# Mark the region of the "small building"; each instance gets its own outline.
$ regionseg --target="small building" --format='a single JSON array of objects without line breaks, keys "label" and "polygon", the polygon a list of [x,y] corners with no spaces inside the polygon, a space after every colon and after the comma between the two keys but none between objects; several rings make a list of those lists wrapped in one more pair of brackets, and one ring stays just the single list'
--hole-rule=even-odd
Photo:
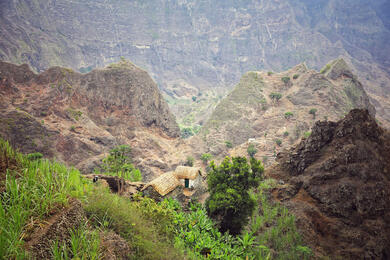
[{"label": "small building", "polygon": [[191,189],[195,189],[202,185],[202,178],[200,168],[194,167],[182,166],[178,166],[175,171],[166,172],[150,182],[145,185],[141,191],[146,195],[154,198],[158,197],[156,193],[158,193],[159,197],[163,197],[180,187],[182,192]]}]

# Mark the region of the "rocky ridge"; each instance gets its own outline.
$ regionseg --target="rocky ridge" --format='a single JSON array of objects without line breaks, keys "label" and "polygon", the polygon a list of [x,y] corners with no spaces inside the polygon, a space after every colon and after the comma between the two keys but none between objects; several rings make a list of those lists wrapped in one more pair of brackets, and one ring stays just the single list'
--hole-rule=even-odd
[{"label": "rocky ridge", "polygon": [[305,240],[315,250],[317,258],[325,255],[335,259],[388,259],[390,255],[390,160],[390,132],[378,126],[374,119],[367,110],[354,109],[343,119],[337,122],[331,122],[317,121],[313,128],[311,136],[303,140],[296,146],[289,150],[278,154],[277,163],[266,172],[268,176],[281,180],[279,187],[274,190],[272,194],[275,201],[280,201],[290,209],[297,218],[297,225]]},{"label": "rocky ridge", "polygon": [[171,160],[165,157],[169,150],[173,151],[180,142],[177,138],[180,134],[178,126],[166,103],[163,99],[156,85],[146,72],[127,61],[122,61],[117,64],[113,64],[103,69],[94,70],[86,74],[81,74],[65,68],[54,67],[40,74],[34,74],[27,65],[16,66],[5,62],[0,62],[0,97],[2,101],[0,105],[0,136],[25,153],[40,152],[49,157],[55,157],[60,160],[90,173],[96,165],[110,149],[119,144],[129,144],[133,149],[134,162],[151,178],[165,169],[175,160],[170,152]]},{"label": "rocky ridge", "polygon": [[[91,0],[79,1],[51,0],[47,1],[29,0],[9,0],[0,2],[0,59],[16,63],[27,63],[39,72],[54,66],[70,67],[83,72],[118,61],[121,56],[128,58],[148,71],[169,97],[191,101],[191,97],[219,86],[223,89],[217,96],[236,84],[245,71],[262,69],[280,72],[304,61],[311,67],[319,69],[330,60],[341,56],[346,59],[365,86],[381,120],[390,121],[389,98],[390,93],[389,48],[390,33],[389,4],[386,0],[359,0],[351,1],[323,0],[319,1],[297,0],[211,1],[180,0],[120,1]],[[191,109],[192,103],[185,105],[172,102],[171,106],[181,120],[185,115],[180,110]]]},{"label": "rocky ridge", "polygon": [[[204,148],[215,155],[235,155],[247,156],[246,149],[251,142],[259,152],[255,156],[270,165],[278,152],[299,142],[302,137],[310,134],[310,129],[318,119],[324,120],[338,120],[354,108],[367,108],[374,117],[376,112],[360,82],[343,59],[337,59],[332,62],[321,73],[307,68],[306,64],[300,64],[285,72],[279,73],[273,73],[261,71],[248,72],[242,78],[240,82],[217,106],[197,137],[191,142],[196,143],[205,142]],[[230,141],[235,148],[230,150],[226,146],[225,141]],[[280,93],[280,99],[271,98],[272,93]],[[311,109],[317,109],[313,114],[309,114]]]}]

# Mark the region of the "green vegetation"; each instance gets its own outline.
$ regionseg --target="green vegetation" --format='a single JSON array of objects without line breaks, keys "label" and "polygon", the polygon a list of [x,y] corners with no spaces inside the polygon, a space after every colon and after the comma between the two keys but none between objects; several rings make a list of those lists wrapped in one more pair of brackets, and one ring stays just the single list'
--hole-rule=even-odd
[{"label": "green vegetation", "polygon": [[186,162],[185,165],[188,166],[193,167],[194,163],[194,157],[190,156],[187,156]]},{"label": "green vegetation", "polygon": [[[0,200],[0,256],[5,259],[29,259],[33,258],[26,250],[24,236],[31,231],[31,223],[36,223],[33,227],[38,228],[41,224],[45,225],[48,218],[54,212],[59,212],[69,206],[71,197],[81,201],[87,219],[71,229],[68,237],[64,238],[62,234],[58,236],[60,240],[51,241],[51,251],[53,259],[103,259],[107,250],[102,240],[104,236],[115,233],[127,244],[128,248],[121,247],[121,254],[131,259],[207,259],[236,259],[307,259],[311,257],[310,249],[302,245],[301,239],[296,229],[294,217],[283,207],[276,203],[271,203],[266,196],[267,190],[273,188],[276,182],[271,180],[265,180],[258,185],[263,173],[261,162],[254,159],[248,164],[245,158],[226,159],[218,168],[212,162],[209,183],[211,194],[207,210],[199,204],[191,203],[184,211],[176,200],[169,199],[159,202],[144,197],[140,194],[135,195],[132,200],[110,193],[108,188],[82,178],[77,170],[43,159],[39,156],[23,155],[14,151],[7,142],[0,139],[0,189],[2,193]],[[218,230],[215,222],[207,216],[207,212],[226,217],[216,224],[222,229],[221,223],[233,222],[233,226],[224,226],[233,233],[234,228],[236,236],[227,233],[223,234]],[[116,149],[122,154],[128,154],[128,147]],[[252,192],[250,188],[256,188],[256,193]],[[117,164],[110,164],[115,168]]]},{"label": "green vegetation", "polygon": [[76,127],[74,125],[70,125],[72,126],[69,128],[70,131],[75,132]]},{"label": "green vegetation", "polygon": [[289,136],[289,132],[287,131],[286,130],[283,134],[284,138],[285,137]]},{"label": "green vegetation", "polygon": [[274,73],[272,71],[268,71],[267,74],[269,76],[270,76]]},{"label": "green vegetation", "polygon": [[281,146],[282,142],[282,140],[278,139],[276,139],[275,142],[278,146]]},{"label": "green vegetation", "polygon": [[303,136],[306,138],[307,138],[311,135],[311,131],[306,131],[308,132],[304,132]]},{"label": "green vegetation", "polygon": [[131,181],[142,181],[142,176],[140,170],[135,168],[131,160],[131,148],[126,145],[121,145],[116,147],[110,151],[108,156],[102,160],[102,167],[104,171],[104,174],[113,176],[117,176]]},{"label": "green vegetation", "polygon": [[71,108],[68,108],[67,111],[71,117],[75,119],[77,121],[79,120],[82,115],[82,111],[75,110]]},{"label": "green vegetation", "polygon": [[227,148],[232,148],[233,146],[231,142],[229,141],[225,141],[225,144]]},{"label": "green vegetation", "polygon": [[284,77],[281,78],[281,79],[286,86],[290,81],[290,77],[286,76]]},{"label": "green vegetation", "polygon": [[328,71],[330,70],[331,66],[330,64],[326,64],[320,71],[320,73],[324,74]]},{"label": "green vegetation", "polygon": [[315,119],[317,110],[316,108],[313,108],[309,110],[309,114],[313,115],[313,119]]},{"label": "green vegetation", "polygon": [[28,222],[40,222],[47,218],[54,209],[59,208],[68,204],[69,197],[76,197],[81,198],[85,193],[85,188],[81,179],[78,171],[72,168],[68,169],[60,163],[53,163],[43,159],[39,160],[31,160],[26,156],[19,153],[12,149],[8,143],[0,139],[0,175],[1,173],[0,190],[3,190],[0,202],[0,255],[6,259],[16,259],[27,258],[27,254],[24,250],[24,242],[22,238]]},{"label": "green vegetation", "polygon": [[284,117],[287,119],[291,119],[289,118],[293,117],[293,113],[291,112],[285,112]]},{"label": "green vegetation", "polygon": [[264,169],[260,161],[251,158],[249,165],[245,157],[233,157],[231,161],[227,156],[222,163],[218,166],[211,162],[210,167],[212,169],[208,176],[208,188],[210,195],[206,202],[206,208],[209,216],[213,219],[218,221],[218,225],[221,232],[229,231],[231,234],[236,235],[240,233],[242,229],[248,222],[248,218],[252,213],[255,207],[255,200],[248,194],[251,188],[257,187],[262,176]]},{"label": "green vegetation", "polygon": [[293,79],[297,79],[299,76],[299,74],[294,74],[293,77]]},{"label": "green vegetation", "polygon": [[201,159],[205,165],[206,163],[207,165],[208,161],[212,158],[212,155],[208,153],[205,153],[201,155]]},{"label": "green vegetation", "polygon": [[196,96],[192,96],[192,101],[194,101],[195,102],[197,98]]},{"label": "green vegetation", "polygon": [[26,155],[26,158],[31,161],[38,160],[43,158],[43,155],[41,153],[37,152],[33,153],[31,153]]},{"label": "green vegetation", "polygon": [[282,98],[282,94],[281,93],[273,92],[268,96],[273,100],[274,103],[276,101],[277,102]]},{"label": "green vegetation", "polygon": [[247,150],[248,155],[251,157],[252,157],[259,151],[255,148],[254,144],[249,144]]}]

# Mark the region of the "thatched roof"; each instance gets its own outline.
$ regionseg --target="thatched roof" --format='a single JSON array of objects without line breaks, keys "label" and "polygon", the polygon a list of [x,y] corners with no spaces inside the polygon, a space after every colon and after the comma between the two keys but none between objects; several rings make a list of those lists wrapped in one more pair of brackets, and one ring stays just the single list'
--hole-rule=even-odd
[{"label": "thatched roof", "polygon": [[161,175],[147,184],[142,190],[142,191],[151,186],[162,196],[164,196],[173,190],[179,185],[181,184],[181,183],[177,177],[175,176],[174,172],[168,172]]},{"label": "thatched roof", "polygon": [[200,168],[194,167],[182,166],[178,166],[175,171],[174,173],[178,179],[189,179],[193,180],[197,178],[198,174],[200,174]]},{"label": "thatched roof", "polygon": [[189,179],[193,180],[197,178],[198,174],[200,174],[200,168],[183,166],[178,166],[174,172],[168,172],[161,175],[147,184],[147,186],[146,184],[142,190],[142,191],[151,186],[162,196],[164,196],[174,190],[177,186],[182,185],[181,179]]}]

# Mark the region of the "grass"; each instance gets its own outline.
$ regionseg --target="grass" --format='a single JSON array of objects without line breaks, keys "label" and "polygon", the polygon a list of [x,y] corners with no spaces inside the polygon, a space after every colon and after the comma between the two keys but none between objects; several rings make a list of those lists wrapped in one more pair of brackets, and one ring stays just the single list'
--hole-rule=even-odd
[{"label": "grass", "polygon": [[77,170],[72,168],[70,170],[61,164],[43,159],[35,160],[30,160],[25,156],[13,150],[8,143],[0,138],[1,159],[2,171],[1,170],[3,191],[0,203],[0,255],[6,258],[23,258],[26,254],[23,249],[25,230],[28,221],[35,219],[43,220],[49,216],[51,210],[60,206],[67,205],[69,197],[82,197],[85,191],[83,183]]},{"label": "grass", "polygon": [[303,245],[302,240],[295,226],[295,217],[288,212],[287,208],[284,207],[277,203],[271,203],[267,198],[267,190],[271,189],[276,186],[276,181],[272,179],[266,179],[260,184],[258,193],[255,193],[251,196],[255,196],[259,205],[251,219],[251,222],[249,226],[249,231],[256,235],[256,240],[258,244],[263,245],[260,252],[263,255],[270,253],[271,259],[309,259],[311,255],[311,249]]}]

